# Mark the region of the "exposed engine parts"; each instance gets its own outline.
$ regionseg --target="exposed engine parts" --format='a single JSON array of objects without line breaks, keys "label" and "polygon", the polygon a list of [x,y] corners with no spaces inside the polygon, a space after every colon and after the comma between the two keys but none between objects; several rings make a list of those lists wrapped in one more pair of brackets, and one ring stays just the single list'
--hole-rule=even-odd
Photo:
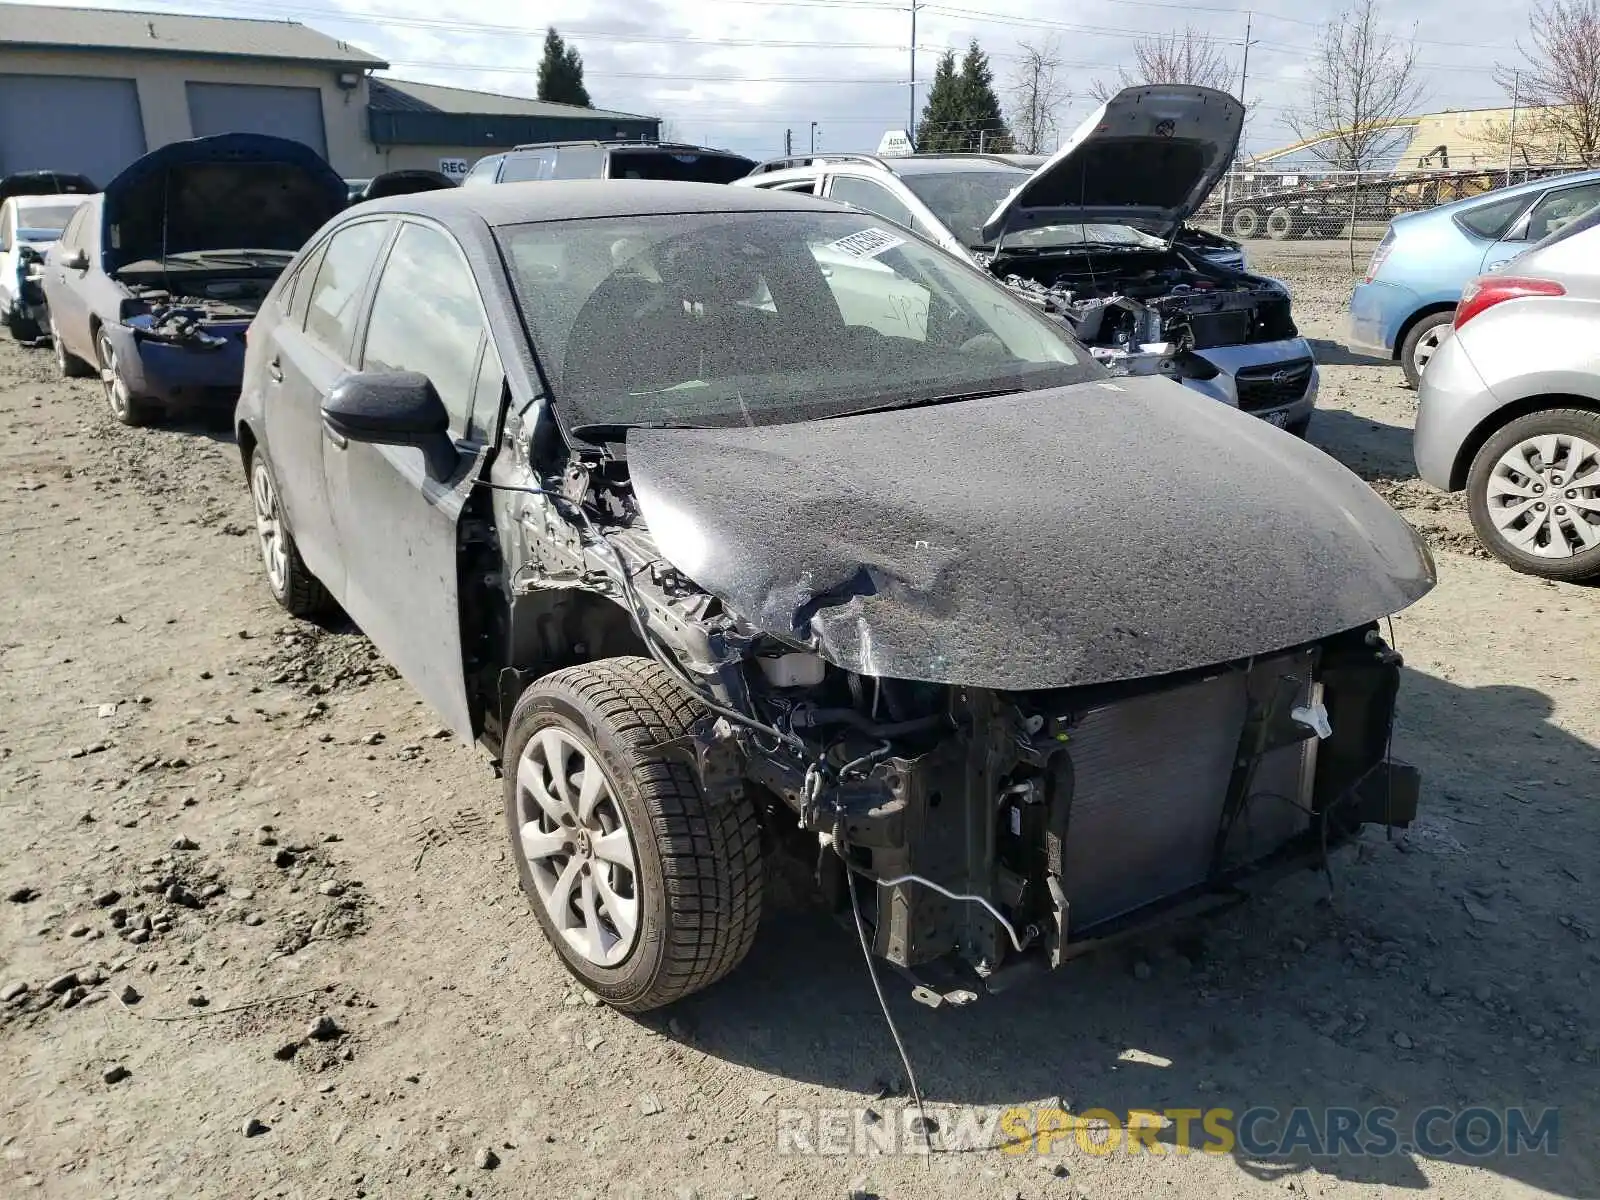
[{"label": "exposed engine parts", "polygon": [[1140,255],[1138,266],[1112,259],[1111,265],[1122,269],[1095,270],[1085,266],[1066,271],[1045,263],[1029,264],[1027,273],[1008,273],[1004,282],[1022,297],[1065,320],[1079,340],[1114,374],[1162,374],[1180,378],[1187,372],[1182,357],[1198,350],[1296,337],[1286,293],[1273,281],[1250,276],[1214,276],[1171,261],[1151,265],[1150,256]]},{"label": "exposed engine parts", "polygon": [[208,323],[252,320],[273,283],[272,279],[241,279],[219,279],[195,283],[181,291],[159,287],[130,285],[131,299],[124,302],[125,324],[149,340],[204,349],[220,349],[228,344],[227,339],[204,329]]}]

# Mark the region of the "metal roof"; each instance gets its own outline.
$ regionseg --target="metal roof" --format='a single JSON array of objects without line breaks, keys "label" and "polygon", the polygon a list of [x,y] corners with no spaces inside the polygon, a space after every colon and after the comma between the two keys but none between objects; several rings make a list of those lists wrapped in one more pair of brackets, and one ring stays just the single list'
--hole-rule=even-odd
[{"label": "metal roof", "polygon": [[655,120],[647,116],[460,88],[407,81],[385,77],[372,79],[370,87],[370,106],[379,111],[439,112],[478,115],[511,115],[540,117],[589,118],[600,120]]},{"label": "metal roof", "polygon": [[76,8],[0,3],[0,46],[98,50],[310,62],[367,69],[387,67],[384,61],[356,47],[297,22],[185,15],[167,13]]}]

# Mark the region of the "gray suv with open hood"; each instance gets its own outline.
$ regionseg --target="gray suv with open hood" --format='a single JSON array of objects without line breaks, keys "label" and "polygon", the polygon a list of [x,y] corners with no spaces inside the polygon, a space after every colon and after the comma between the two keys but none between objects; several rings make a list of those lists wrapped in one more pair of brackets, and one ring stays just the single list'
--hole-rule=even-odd
[{"label": "gray suv with open hood", "polygon": [[1366,822],[1405,825],[1417,804],[1416,774],[1387,757],[1400,664],[1376,625],[1433,586],[1433,562],[1413,531],[1362,480],[1303,442],[1160,377],[1115,377],[1063,328],[983,272],[879,218],[806,197],[684,182],[594,181],[459,189],[366,202],[327,224],[283,275],[252,324],[237,429],[270,590],[292,614],[342,606],[461,738],[480,740],[501,767],[510,850],[537,921],[565,967],[611,1004],[633,1012],[675,1001],[732,971],[754,940],[769,855],[799,855],[840,913],[856,913],[872,952],[913,973],[922,999],[957,1002],[1033,963],[1058,964],[1104,937],[1290,866],[1318,863]]},{"label": "gray suv with open hood", "polygon": [[1302,435],[1314,409],[1319,380],[1313,354],[1292,320],[1289,292],[1281,283],[1245,272],[1185,229],[1184,222],[1215,188],[1235,156],[1245,109],[1226,93],[1187,85],[1147,85],[1124,90],[1091,115],[1057,152],[1029,168],[1017,156],[938,154],[885,158],[866,155],[831,155],[773,160],[738,182],[742,186],[822,195],[880,215],[988,269],[1024,297],[1065,321],[1109,371],[1118,375],[1159,374]]}]

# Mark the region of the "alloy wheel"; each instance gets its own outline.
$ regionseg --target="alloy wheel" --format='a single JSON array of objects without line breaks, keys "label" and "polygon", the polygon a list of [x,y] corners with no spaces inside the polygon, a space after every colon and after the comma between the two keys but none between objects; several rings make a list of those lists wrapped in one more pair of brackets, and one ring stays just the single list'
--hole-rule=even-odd
[{"label": "alloy wheel", "polygon": [[529,739],[518,764],[516,781],[518,833],[538,896],[555,927],[573,951],[595,966],[612,967],[625,960],[636,942],[640,918],[639,876],[635,849],[623,812],[594,751],[576,735],[558,726],[547,726]]},{"label": "alloy wheel", "polygon": [[[108,404],[114,416],[119,420],[125,420],[129,410],[130,398],[128,387],[121,374],[115,348],[106,334],[102,331],[97,338],[97,351],[100,362],[99,373]],[[58,355],[63,353],[58,347]]]},{"label": "alloy wheel", "polygon": [[1498,534],[1511,546],[1527,554],[1547,559],[1565,559],[1600,546],[1600,447],[1582,437],[1552,433],[1535,435],[1511,447],[1496,462],[1487,481],[1486,510]]},{"label": "alloy wheel", "polygon": [[288,547],[284,534],[277,496],[271,475],[264,463],[258,459],[252,470],[251,488],[255,511],[258,542],[269,581],[275,594],[281,596],[286,593],[288,577]]},{"label": "alloy wheel", "polygon": [[1418,340],[1413,353],[1413,364],[1419,378],[1453,326],[1447,323],[1425,331]]}]

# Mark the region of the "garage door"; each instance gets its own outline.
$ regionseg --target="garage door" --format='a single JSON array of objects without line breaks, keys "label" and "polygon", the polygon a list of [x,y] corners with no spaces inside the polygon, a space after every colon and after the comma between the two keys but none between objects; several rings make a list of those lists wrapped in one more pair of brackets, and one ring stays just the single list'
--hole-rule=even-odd
[{"label": "garage door", "polygon": [[207,136],[235,132],[265,134],[296,140],[310,147],[325,158],[327,152],[320,90],[313,88],[260,85],[236,85],[189,82],[187,92],[192,129],[195,136]]},{"label": "garage door", "polygon": [[101,186],[144,153],[146,148],[136,85],[133,80],[49,75],[0,75],[0,173],[44,169],[85,174]]}]

